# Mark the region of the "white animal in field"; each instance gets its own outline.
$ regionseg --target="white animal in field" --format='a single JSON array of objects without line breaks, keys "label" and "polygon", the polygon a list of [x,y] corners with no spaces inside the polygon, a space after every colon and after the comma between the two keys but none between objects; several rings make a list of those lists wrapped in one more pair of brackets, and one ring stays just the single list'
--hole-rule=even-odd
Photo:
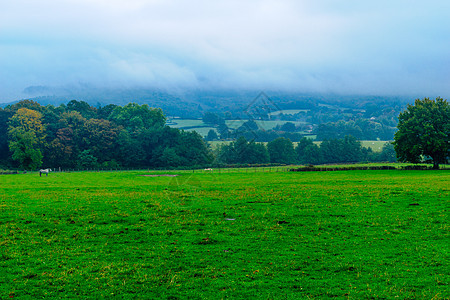
[{"label": "white animal in field", "polygon": [[208,172],[212,172],[214,170],[211,168],[205,168],[204,171]]},{"label": "white animal in field", "polygon": [[39,171],[39,175],[42,176],[42,174],[46,174],[47,177],[49,173],[50,172],[53,170],[49,169],[42,169]]}]

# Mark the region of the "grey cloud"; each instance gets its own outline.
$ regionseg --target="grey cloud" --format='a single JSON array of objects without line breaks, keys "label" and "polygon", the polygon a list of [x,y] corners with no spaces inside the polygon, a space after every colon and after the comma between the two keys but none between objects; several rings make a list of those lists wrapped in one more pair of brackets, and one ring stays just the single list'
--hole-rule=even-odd
[{"label": "grey cloud", "polygon": [[98,85],[151,86],[198,88],[204,87],[309,90],[360,93],[395,94],[436,93],[444,97],[449,94],[450,66],[448,52],[450,48],[450,4],[446,1],[431,0],[426,2],[396,1],[340,1],[332,0],[310,1],[274,1],[270,0],[232,1],[131,0],[127,1],[83,0],[40,1],[36,2],[17,0],[0,3],[0,101],[30,85],[59,85],[87,82]]}]

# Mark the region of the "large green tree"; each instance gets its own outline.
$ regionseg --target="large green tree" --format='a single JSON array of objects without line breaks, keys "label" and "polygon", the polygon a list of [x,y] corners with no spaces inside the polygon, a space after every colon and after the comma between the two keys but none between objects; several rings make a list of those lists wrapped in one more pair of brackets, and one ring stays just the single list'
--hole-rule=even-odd
[{"label": "large green tree", "polygon": [[122,107],[118,106],[113,109],[109,115],[109,120],[114,122],[117,124],[122,126],[131,133],[132,133],[146,129],[160,128],[164,126],[166,119],[161,109],[157,108],[150,108],[147,104],[139,105],[134,103],[130,103]]},{"label": "large green tree", "polygon": [[290,164],[296,163],[296,154],[293,143],[288,138],[280,137],[272,141],[267,144],[267,148],[269,153],[271,163],[275,163]]},{"label": "large green tree", "polygon": [[252,140],[249,142],[243,137],[239,137],[236,141],[232,142],[228,145],[223,145],[218,149],[217,153],[218,161],[222,163],[237,164],[249,164],[268,163],[270,160],[269,155],[267,149],[265,145],[261,143],[257,143]]},{"label": "large green tree", "polygon": [[7,110],[0,108],[0,165],[5,164],[5,166],[8,160],[10,155],[9,151],[8,142],[8,122],[10,118],[13,114],[9,109]]},{"label": "large green tree", "polygon": [[12,155],[12,159],[18,162],[21,167],[25,169],[36,169],[41,166],[43,157],[42,152],[45,137],[44,130],[44,126],[42,122],[42,114],[37,111],[26,108],[20,108],[11,118],[9,122],[8,131],[9,142],[8,145]]},{"label": "large green tree", "polygon": [[450,107],[447,101],[439,97],[434,100],[428,98],[420,99],[416,99],[414,105],[408,105],[407,109],[399,115],[398,130],[395,135],[394,147],[399,161],[406,162],[417,163],[428,157],[432,160],[434,169],[438,169],[440,163],[444,163],[448,160],[450,147]]},{"label": "large green tree", "polygon": [[84,150],[84,141],[83,137],[85,125],[87,121],[78,111],[71,111],[69,112],[65,112],[60,115],[57,123],[52,126],[56,130],[54,139],[49,141],[49,142],[46,160],[51,161],[52,164],[62,167],[68,167],[72,168],[76,166],[79,155]]},{"label": "large green tree", "polygon": [[313,140],[305,137],[300,140],[300,141],[295,149],[297,153],[297,159],[299,163],[304,164],[319,164],[323,162],[322,154],[320,150],[319,146],[313,143]]}]

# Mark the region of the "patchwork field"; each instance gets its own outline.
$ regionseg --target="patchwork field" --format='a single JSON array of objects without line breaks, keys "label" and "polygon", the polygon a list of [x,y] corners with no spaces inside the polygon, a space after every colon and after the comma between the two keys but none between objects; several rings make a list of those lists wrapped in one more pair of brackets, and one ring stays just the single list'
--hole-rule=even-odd
[{"label": "patchwork field", "polygon": [[220,299],[449,299],[449,171],[255,172],[232,170],[229,173],[173,171],[170,174],[156,172],[51,173],[47,178],[36,174],[0,175],[0,298],[70,297],[69,298]]},{"label": "patchwork field", "polygon": [[[217,133],[217,128],[211,126],[205,123],[200,119],[173,119],[168,125],[175,128],[183,129],[189,131],[197,131],[201,136],[206,136],[209,130],[215,130]],[[269,121],[255,120],[255,121],[261,129],[268,130],[272,129],[278,125],[283,125],[288,121]],[[247,120],[227,120],[226,125],[233,129],[236,129],[244,124]],[[295,121],[294,124],[299,125],[303,125],[306,123],[302,122]]]},{"label": "patchwork field", "polygon": [[[273,121],[263,120],[254,120],[260,129],[267,130],[273,129],[274,128],[278,125],[283,125],[290,121],[285,121],[277,120]],[[226,120],[226,125],[230,128],[236,129],[243,125],[247,120]],[[294,124],[297,126],[306,124],[305,122],[295,121],[290,122]]]}]

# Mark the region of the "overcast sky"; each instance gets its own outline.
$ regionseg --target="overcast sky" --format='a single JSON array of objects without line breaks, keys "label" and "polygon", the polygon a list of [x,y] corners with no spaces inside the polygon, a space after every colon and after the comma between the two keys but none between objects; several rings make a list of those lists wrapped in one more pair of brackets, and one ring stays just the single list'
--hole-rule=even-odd
[{"label": "overcast sky", "polygon": [[27,86],[73,86],[86,85],[102,87],[152,87],[168,89],[201,88],[218,88],[373,94],[382,95],[441,96],[445,98],[450,94],[450,0],[417,0],[260,0],[230,0],[222,1],[204,0],[0,0],[0,103],[15,99]]}]

